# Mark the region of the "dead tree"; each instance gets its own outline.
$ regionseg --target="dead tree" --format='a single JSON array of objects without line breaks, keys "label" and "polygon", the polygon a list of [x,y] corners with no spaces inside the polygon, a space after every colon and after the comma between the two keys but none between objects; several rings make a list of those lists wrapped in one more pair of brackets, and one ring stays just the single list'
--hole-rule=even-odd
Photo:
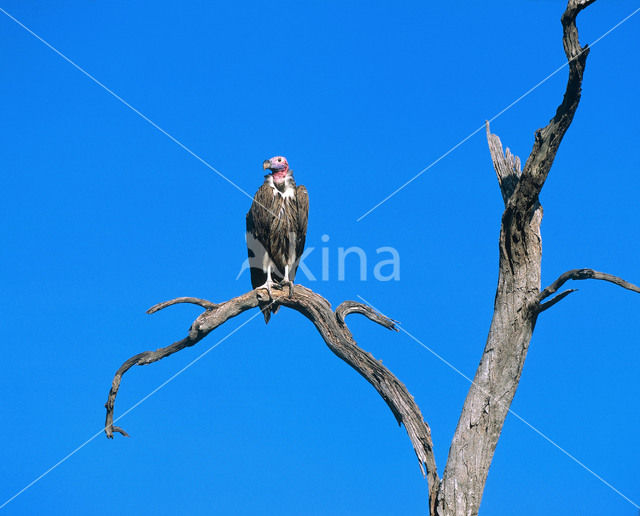
[{"label": "dead tree", "polygon": [[589,49],[580,45],[576,23],[577,14],[596,0],[570,0],[561,19],[563,30],[563,43],[569,66],[569,75],[564,97],[550,123],[536,132],[533,148],[522,170],[519,159],[507,149],[504,154],[499,137],[491,133],[487,122],[487,136],[492,160],[497,176],[505,207],[502,217],[499,245],[499,273],[493,316],[486,345],[472,385],[468,393],[451,445],[446,466],[438,492],[435,513],[439,515],[473,515],[478,513],[487,475],[504,422],[518,385],[531,338],[539,314],[556,304],[574,290],[567,290],[551,298],[567,280],[598,279],[605,280],[639,293],[640,288],[611,275],[587,269],[577,269],[566,272],[548,287],[541,289],[541,241],[540,226],[543,212],[539,196],[562,140],[571,123],[580,101],[582,81]]},{"label": "dead tree", "polygon": [[[296,285],[292,296],[281,290],[274,290],[272,302],[298,311],[311,321],[333,353],[346,362],[367,380],[385,400],[399,424],[404,424],[428,483],[430,516],[473,515],[478,513],[487,476],[501,431],[518,385],[530,342],[539,314],[555,305],[575,290],[558,291],[569,280],[600,279],[639,293],[640,288],[615,276],[589,269],[574,269],[562,274],[548,287],[541,289],[541,229],[542,211],[539,196],[562,140],[572,121],[581,97],[581,86],[589,48],[579,46],[576,16],[596,0],[570,0],[561,19],[563,30],[563,43],[569,66],[569,76],[564,97],[548,125],[536,132],[533,148],[524,166],[508,149],[504,152],[499,138],[487,128],[489,148],[505,207],[502,217],[499,244],[499,275],[492,320],[486,345],[462,411],[452,442],[442,480],[437,473],[430,430],[413,398],[403,384],[377,360],[358,347],[345,323],[347,314],[358,313],[389,329],[396,329],[395,322],[361,303],[346,300],[334,311],[324,298],[302,286]],[[187,337],[164,348],[134,355],[117,370],[106,405],[105,433],[111,439],[115,431],[127,436],[123,429],[113,425],[114,405],[122,377],[132,366],[149,364],[197,343],[226,321],[269,300],[267,291],[258,289],[219,304],[196,298],[183,297],[155,305],[147,313],[153,313],[176,303],[195,303],[206,310],[193,322]]]}]

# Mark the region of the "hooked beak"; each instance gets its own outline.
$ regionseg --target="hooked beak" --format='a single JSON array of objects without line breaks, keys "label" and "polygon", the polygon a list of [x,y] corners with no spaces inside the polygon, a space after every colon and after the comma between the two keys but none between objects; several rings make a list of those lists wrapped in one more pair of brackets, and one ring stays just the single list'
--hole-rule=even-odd
[{"label": "hooked beak", "polygon": [[271,165],[271,164],[270,160],[265,160],[263,163],[263,169],[266,170],[270,169]]}]

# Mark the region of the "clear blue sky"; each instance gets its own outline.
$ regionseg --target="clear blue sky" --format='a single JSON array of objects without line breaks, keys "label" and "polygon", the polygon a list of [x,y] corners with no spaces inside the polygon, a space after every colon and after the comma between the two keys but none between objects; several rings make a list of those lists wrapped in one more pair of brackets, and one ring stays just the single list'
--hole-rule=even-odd
[{"label": "clear blue sky", "polygon": [[[302,2],[27,2],[6,0],[0,5],[249,193],[262,184],[262,159],[282,153],[311,195],[308,266],[319,276],[323,245],[329,252],[329,281],[299,280],[337,304],[360,294],[469,376],[474,374],[489,328],[497,273],[497,242],[502,203],[482,131],[360,222],[358,217],[562,64],[561,1],[481,2]],[[156,302],[186,294],[221,301],[249,290],[248,274],[235,278],[245,257],[244,218],[251,201],[0,12],[1,181],[0,186],[0,336],[2,343],[0,454],[0,504],[101,429],[106,397],[114,371],[129,356],[182,338],[199,309],[182,305],[149,317],[143,312]],[[120,421],[132,438],[99,436],[3,509],[6,514],[205,514],[354,515],[425,514],[427,489],[408,439],[376,392],[357,374],[329,352],[309,321],[283,308],[266,328],[259,316]],[[512,409],[638,504],[640,296],[601,282],[580,282],[578,291],[540,318]],[[589,58],[582,102],[543,191],[543,282],[549,283],[568,268],[593,267],[640,283],[638,223],[640,14],[597,43]],[[514,417],[508,416],[490,473],[482,506],[482,514],[636,514],[638,510]],[[353,316],[349,324],[359,344],[384,362],[408,387],[432,428],[439,473],[443,471],[450,442],[469,383],[415,342]],[[561,99],[566,79],[565,69],[492,123],[492,129],[525,160],[536,129],[547,123]],[[199,345],[158,363],[133,369],[123,378],[117,416],[254,314],[248,312],[220,328]],[[582,42],[593,41],[638,7],[635,1],[598,2],[578,18]],[[392,245],[401,256],[400,281],[380,282],[372,278],[377,248]],[[361,282],[355,256],[348,257],[345,281],[337,280],[338,247],[360,246],[369,256],[367,280]]]}]

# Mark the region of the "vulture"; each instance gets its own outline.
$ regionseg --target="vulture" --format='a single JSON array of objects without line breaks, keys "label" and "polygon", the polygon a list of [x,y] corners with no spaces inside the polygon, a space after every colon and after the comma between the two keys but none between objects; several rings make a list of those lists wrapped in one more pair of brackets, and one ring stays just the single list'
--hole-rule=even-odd
[{"label": "vulture", "polygon": [[[271,288],[275,285],[288,285],[290,297],[293,293],[293,284],[299,262],[304,250],[308,217],[308,195],[305,186],[296,186],[293,175],[286,158],[282,156],[276,156],[263,162],[263,170],[268,171],[263,184],[255,194],[251,207],[246,216],[246,236],[252,287],[266,289],[271,299]],[[278,308],[265,301],[259,304],[267,324],[272,313],[276,313]]]}]

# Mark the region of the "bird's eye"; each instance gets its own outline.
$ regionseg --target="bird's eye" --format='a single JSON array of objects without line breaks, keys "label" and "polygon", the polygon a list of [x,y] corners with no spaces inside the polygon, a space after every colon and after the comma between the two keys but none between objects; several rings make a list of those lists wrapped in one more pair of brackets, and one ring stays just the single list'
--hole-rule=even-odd
[{"label": "bird's eye", "polygon": [[283,159],[278,159],[278,162],[281,162],[282,160]]}]

